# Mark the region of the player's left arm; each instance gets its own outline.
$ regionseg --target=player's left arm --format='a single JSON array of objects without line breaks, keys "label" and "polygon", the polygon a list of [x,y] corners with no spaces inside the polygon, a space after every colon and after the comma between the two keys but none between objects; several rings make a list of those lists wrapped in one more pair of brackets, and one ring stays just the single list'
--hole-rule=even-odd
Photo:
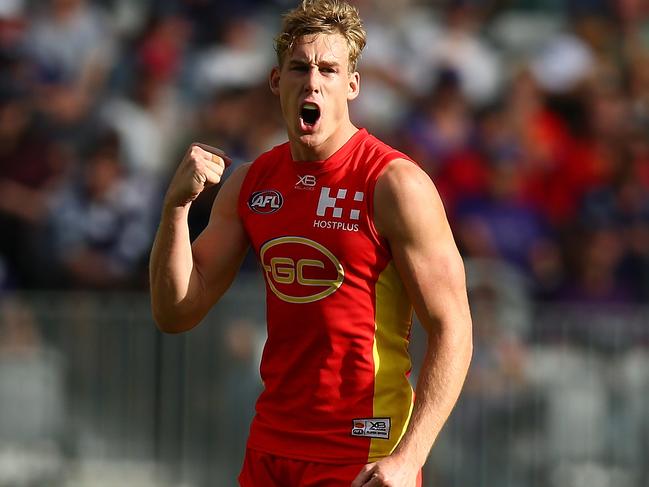
[{"label": "player's left arm", "polygon": [[427,331],[427,350],[418,378],[414,408],[408,428],[392,455],[376,463],[367,465],[353,483],[351,487],[414,487],[417,474],[424,464],[432,446],[456,402],[465,379],[472,353],[472,334],[463,263],[453,238],[441,200],[430,178],[412,162],[399,159],[390,163],[377,181],[374,199],[374,219],[377,230],[389,243],[394,261],[421,323]]}]

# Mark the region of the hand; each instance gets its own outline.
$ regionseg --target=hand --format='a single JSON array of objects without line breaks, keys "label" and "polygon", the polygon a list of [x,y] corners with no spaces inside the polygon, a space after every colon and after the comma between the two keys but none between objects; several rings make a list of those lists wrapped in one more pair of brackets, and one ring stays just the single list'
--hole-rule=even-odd
[{"label": "hand", "polygon": [[193,202],[205,188],[219,183],[225,168],[232,162],[223,151],[205,144],[193,143],[188,150],[180,164],[169,186],[165,200],[165,206],[183,207]]},{"label": "hand", "polygon": [[383,459],[378,462],[369,464],[364,467],[352,483],[350,487],[416,487],[420,468],[396,456],[390,456]]}]

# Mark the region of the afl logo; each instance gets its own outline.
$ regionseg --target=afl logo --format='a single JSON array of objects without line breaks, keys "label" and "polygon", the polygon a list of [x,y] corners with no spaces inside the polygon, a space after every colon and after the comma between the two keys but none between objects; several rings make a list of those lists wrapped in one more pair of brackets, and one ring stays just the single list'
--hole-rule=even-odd
[{"label": "afl logo", "polygon": [[286,302],[299,304],[315,302],[332,294],[338,290],[344,281],[344,270],[338,259],[325,247],[317,242],[306,238],[293,236],[278,237],[267,242],[260,248],[260,259],[269,288],[278,298]]},{"label": "afl logo", "polygon": [[256,213],[265,214],[273,213],[279,210],[283,204],[283,197],[277,190],[265,190],[252,193],[248,201],[249,208]]}]

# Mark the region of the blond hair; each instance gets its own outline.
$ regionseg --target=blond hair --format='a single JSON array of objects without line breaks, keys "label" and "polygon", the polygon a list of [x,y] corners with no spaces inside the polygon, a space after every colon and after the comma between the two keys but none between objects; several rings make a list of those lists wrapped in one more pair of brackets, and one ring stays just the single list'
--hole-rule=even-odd
[{"label": "blond hair", "polygon": [[302,0],[300,5],[283,16],[282,30],[275,40],[275,48],[280,68],[287,54],[294,47],[295,41],[306,35],[319,34],[339,34],[343,36],[347,43],[349,55],[349,73],[354,72],[363,49],[366,43],[366,33],[363,27],[357,8],[342,0]]}]

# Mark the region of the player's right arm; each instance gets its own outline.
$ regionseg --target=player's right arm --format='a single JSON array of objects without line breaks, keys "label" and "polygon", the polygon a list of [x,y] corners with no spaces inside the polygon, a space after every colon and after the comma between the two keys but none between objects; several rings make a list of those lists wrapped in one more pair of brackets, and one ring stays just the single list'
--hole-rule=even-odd
[{"label": "player's right arm", "polygon": [[239,167],[226,181],[214,201],[209,223],[192,245],[190,238],[187,218],[191,204],[206,187],[219,183],[225,167],[225,159],[213,155],[209,146],[193,144],[185,156],[171,182],[164,201],[161,220],[150,257],[150,275],[151,301],[153,316],[160,330],[170,333],[179,333],[193,328],[219,299],[233,281],[248,248],[248,241],[237,210],[239,192],[249,164]]}]

